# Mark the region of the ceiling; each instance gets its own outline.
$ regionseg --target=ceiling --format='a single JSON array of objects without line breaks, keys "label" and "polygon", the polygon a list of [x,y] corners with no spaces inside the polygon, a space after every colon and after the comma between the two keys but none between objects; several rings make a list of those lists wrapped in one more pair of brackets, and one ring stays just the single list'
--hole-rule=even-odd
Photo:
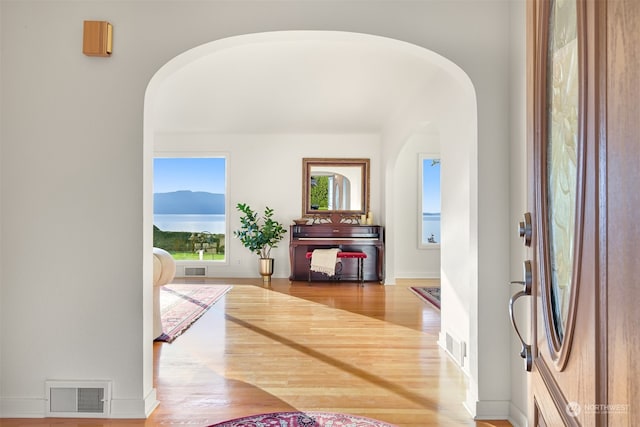
[{"label": "ceiling", "polygon": [[429,87],[437,83],[433,79],[443,71],[422,55],[416,55],[392,44],[337,40],[288,40],[245,44],[215,51],[192,60],[169,75],[159,87],[153,107],[154,127],[156,131],[204,131],[220,133],[312,133],[380,132],[388,122],[414,104],[416,97],[425,97]]}]

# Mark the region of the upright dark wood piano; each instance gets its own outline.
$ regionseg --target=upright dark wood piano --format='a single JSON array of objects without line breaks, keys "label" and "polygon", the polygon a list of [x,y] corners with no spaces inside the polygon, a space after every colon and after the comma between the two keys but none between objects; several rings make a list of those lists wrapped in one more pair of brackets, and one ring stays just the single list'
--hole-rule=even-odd
[{"label": "upright dark wood piano", "polygon": [[[315,249],[338,248],[346,252],[364,252],[367,256],[363,265],[363,271],[364,281],[375,281],[384,282],[384,230],[382,226],[374,225],[339,224],[326,223],[328,224],[300,225],[291,225],[290,230],[290,263],[291,269],[290,280],[302,281],[313,280],[335,280],[333,278],[321,273],[313,272],[309,275],[309,260],[306,256],[307,252],[311,252]],[[357,280],[357,263],[347,260],[343,262],[340,276],[340,280]]]}]

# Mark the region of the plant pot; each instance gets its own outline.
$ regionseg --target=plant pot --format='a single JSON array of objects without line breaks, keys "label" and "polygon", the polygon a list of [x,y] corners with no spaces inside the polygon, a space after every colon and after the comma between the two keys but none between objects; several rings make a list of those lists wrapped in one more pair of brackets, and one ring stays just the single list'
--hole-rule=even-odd
[{"label": "plant pot", "polygon": [[274,260],[273,258],[259,258],[259,272],[263,279],[263,283],[270,283],[273,272]]}]

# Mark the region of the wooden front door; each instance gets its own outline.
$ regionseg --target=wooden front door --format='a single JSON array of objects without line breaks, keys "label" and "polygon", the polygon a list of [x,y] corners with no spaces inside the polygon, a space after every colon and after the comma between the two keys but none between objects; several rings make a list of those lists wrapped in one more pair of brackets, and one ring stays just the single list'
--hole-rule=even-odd
[{"label": "wooden front door", "polygon": [[526,279],[523,294],[532,294],[532,343],[524,342],[522,355],[531,374],[529,423],[534,426],[579,426],[632,425],[640,419],[639,356],[640,261],[637,248],[640,244],[640,223],[636,217],[640,210],[640,3],[634,0],[533,0],[528,3],[528,198],[531,226],[527,215],[520,230],[529,248],[525,270]]}]

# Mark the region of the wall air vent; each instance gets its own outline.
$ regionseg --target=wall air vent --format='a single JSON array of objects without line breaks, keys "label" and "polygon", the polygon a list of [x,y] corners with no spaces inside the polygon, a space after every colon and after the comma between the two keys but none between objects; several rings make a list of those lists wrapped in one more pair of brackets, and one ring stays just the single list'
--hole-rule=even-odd
[{"label": "wall air vent", "polygon": [[184,275],[186,276],[190,276],[205,277],[206,275],[206,267],[185,267],[184,270]]},{"label": "wall air vent", "polygon": [[46,410],[45,417],[82,418],[106,418],[110,415],[111,391],[111,381],[52,381],[45,381]]},{"label": "wall air vent", "polygon": [[460,341],[453,337],[448,333],[446,333],[446,350],[453,359],[458,363],[460,367],[464,367],[464,359],[466,355],[466,345],[464,342]]}]

